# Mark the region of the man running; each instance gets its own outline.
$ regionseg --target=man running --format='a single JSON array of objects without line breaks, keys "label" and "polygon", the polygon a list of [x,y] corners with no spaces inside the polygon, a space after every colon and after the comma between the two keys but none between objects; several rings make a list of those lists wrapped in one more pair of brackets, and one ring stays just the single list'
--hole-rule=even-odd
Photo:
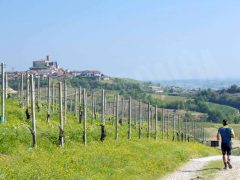
[{"label": "man running", "polygon": [[[217,138],[218,142],[220,139],[220,135],[221,137],[221,148],[223,157],[224,169],[227,169],[227,165],[231,170],[232,168],[232,166],[230,162],[230,158],[232,147],[232,143],[231,138],[234,138],[235,136],[233,129],[230,127],[228,127],[228,120],[224,119],[222,123],[223,123],[223,127],[222,127],[218,129]],[[227,158],[226,156],[227,154]]]}]

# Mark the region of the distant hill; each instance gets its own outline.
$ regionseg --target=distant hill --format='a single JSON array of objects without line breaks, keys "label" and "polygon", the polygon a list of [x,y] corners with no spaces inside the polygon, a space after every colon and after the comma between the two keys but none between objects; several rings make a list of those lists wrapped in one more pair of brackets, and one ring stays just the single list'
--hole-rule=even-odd
[{"label": "distant hill", "polygon": [[219,90],[217,89],[221,89],[229,87],[234,84],[239,85],[240,85],[240,80],[234,79],[217,79],[205,80],[197,79],[194,79],[190,80],[164,80],[154,81],[152,82],[159,83],[163,86],[176,86],[188,89],[207,89],[209,88]]}]

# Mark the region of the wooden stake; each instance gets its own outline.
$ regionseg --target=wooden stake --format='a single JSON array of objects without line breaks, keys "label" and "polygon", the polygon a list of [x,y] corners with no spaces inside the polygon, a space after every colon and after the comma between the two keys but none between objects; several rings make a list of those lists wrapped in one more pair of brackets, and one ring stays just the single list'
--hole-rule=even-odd
[{"label": "wooden stake", "polygon": [[104,126],[105,124],[105,96],[104,89],[102,89],[102,116],[101,121],[103,122],[101,122]]},{"label": "wooden stake", "polygon": [[129,116],[128,129],[128,138],[130,141],[131,137],[131,131],[132,117],[132,109],[131,102],[132,104],[131,99],[131,95],[129,98]]},{"label": "wooden stake", "polygon": [[81,120],[83,112],[82,109],[83,108],[82,105],[82,89],[80,85],[79,89],[79,93],[78,91],[79,97],[78,101],[79,101],[78,109],[78,113],[79,123],[81,123],[82,119]]},{"label": "wooden stake", "polygon": [[185,121],[184,126],[185,124],[184,133],[185,133],[184,137],[185,143],[187,140],[187,119],[185,119]]},{"label": "wooden stake", "polygon": [[141,108],[141,101],[139,101],[139,130],[138,135],[140,140],[141,138],[141,117],[142,119],[141,115],[142,117]]},{"label": "wooden stake", "polygon": [[119,122],[118,114],[118,110],[119,106],[118,108],[119,104],[119,94],[117,95],[116,104],[116,123],[115,136],[115,140],[118,141],[118,120]]},{"label": "wooden stake", "polygon": [[45,96],[44,96],[46,100],[47,103],[48,101],[48,87],[49,86],[45,87]]},{"label": "wooden stake", "polygon": [[48,75],[48,93],[47,98],[48,96],[47,101],[47,124],[50,120],[50,107],[51,109],[50,98],[51,98],[50,95],[51,97],[50,90],[50,85],[51,81],[50,83],[50,78]]},{"label": "wooden stake", "polygon": [[84,103],[83,101],[84,107],[84,122],[83,123],[84,135],[83,140],[84,138],[84,145],[88,144],[87,143],[87,127],[86,129],[87,123],[86,125],[87,121],[87,97],[85,88],[84,87],[83,94],[84,98],[83,99]]},{"label": "wooden stake", "polygon": [[67,105],[68,101],[67,96],[67,84],[65,79],[64,84],[64,123],[66,126],[67,120]]},{"label": "wooden stake", "polygon": [[21,104],[21,93],[20,95],[21,87],[21,79],[19,79],[18,86],[18,93],[17,93],[19,101],[19,104]]},{"label": "wooden stake", "polygon": [[60,146],[63,147],[64,147],[64,128],[63,119],[63,115],[62,111],[63,113],[62,100],[62,84],[63,83],[59,82],[59,107],[60,123],[60,133],[59,138]]},{"label": "wooden stake", "polygon": [[55,110],[55,86],[53,82],[52,83],[52,110],[53,114]]},{"label": "wooden stake", "polygon": [[[111,110],[111,102],[108,102],[106,107],[108,107],[106,109],[108,117],[109,121],[110,120]],[[106,101],[107,103],[107,98]]]},{"label": "wooden stake", "polygon": [[154,124],[153,126],[154,121],[153,123],[154,120],[153,115],[153,108],[154,107],[150,106],[150,132],[154,130]]},{"label": "wooden stake", "polygon": [[94,92],[92,90],[92,117],[91,122],[93,128],[94,125]]},{"label": "wooden stake", "polygon": [[2,62],[1,66],[2,80],[2,122],[6,123],[5,122],[5,79],[4,74],[5,76],[4,69],[4,65]]},{"label": "wooden stake", "polygon": [[147,125],[147,138],[150,138],[150,103],[148,103],[148,112]]},{"label": "wooden stake", "polygon": [[164,139],[164,123],[165,125],[164,120],[164,109],[162,107],[162,139]]},{"label": "wooden stake", "polygon": [[173,113],[173,141],[175,141],[175,133],[176,129],[175,131],[176,127],[175,120],[175,115]]},{"label": "wooden stake", "polygon": [[38,103],[37,101],[39,108],[41,103],[40,89],[40,78],[39,76],[37,85],[38,91],[38,96],[37,94],[38,99]]},{"label": "wooden stake", "polygon": [[155,109],[155,139],[157,140],[158,135],[157,134],[157,128],[158,114],[158,108],[156,104]]},{"label": "wooden stake", "polygon": [[108,109],[107,104],[107,96],[105,92],[104,97],[104,118],[106,122],[106,113],[108,115],[107,107]]},{"label": "wooden stake", "polygon": [[80,85],[79,90],[79,107],[83,106],[82,105],[82,87]]},{"label": "wooden stake", "polygon": [[181,141],[185,140],[184,139],[184,132],[183,125],[184,121],[183,123],[183,119],[182,117],[180,122],[181,132]]},{"label": "wooden stake", "polygon": [[97,118],[97,97],[95,95],[94,102],[94,117],[96,121]]},{"label": "wooden stake", "polygon": [[75,88],[75,116],[77,119],[78,115],[78,108],[77,110],[78,106],[77,99],[78,101],[77,96],[77,88]]},{"label": "wooden stake", "polygon": [[136,106],[138,106],[136,101],[134,108],[135,106],[134,110],[135,108],[135,114],[134,123],[136,130],[137,128],[138,114],[138,109],[137,111],[138,107]]},{"label": "wooden stake", "polygon": [[70,112],[73,112],[73,100],[71,98],[70,103]]},{"label": "wooden stake", "polygon": [[8,99],[8,75],[6,71],[5,74],[5,98]]},{"label": "wooden stake", "polygon": [[22,110],[24,110],[24,87],[23,82],[24,84],[24,78],[22,73],[21,76],[21,92],[20,90],[21,100]]},{"label": "wooden stake", "polygon": [[188,120],[187,129],[187,139],[189,143],[190,141],[190,120]]},{"label": "wooden stake", "polygon": [[169,109],[167,112],[167,119],[166,117],[167,121],[167,139],[169,139]]},{"label": "wooden stake", "polygon": [[29,100],[30,102],[29,97],[29,74],[30,73],[26,72],[26,109],[30,108],[29,107]]},{"label": "wooden stake", "polygon": [[113,115],[115,118],[112,119],[112,127],[114,127],[114,119],[116,118],[116,107],[117,101],[116,103],[117,99],[117,96],[114,96],[113,109]]},{"label": "wooden stake", "polygon": [[178,120],[177,118],[178,122],[178,141],[180,141],[180,132],[181,134],[180,129],[180,114],[178,112]]},{"label": "wooden stake", "polygon": [[193,121],[194,125],[194,132],[193,130],[194,141],[196,141],[196,124],[195,120]]},{"label": "wooden stake", "polygon": [[203,143],[207,142],[206,141],[206,137],[205,128],[203,126]]},{"label": "wooden stake", "polygon": [[35,87],[34,78],[32,74],[31,77],[31,105],[32,121],[32,128],[30,128],[31,134],[32,132],[33,143],[33,147],[36,147],[37,142],[36,139],[36,125],[35,120],[36,122],[35,117]]},{"label": "wooden stake", "polygon": [[121,110],[121,121],[120,119],[121,125],[123,125],[124,119],[124,97],[122,97]]}]

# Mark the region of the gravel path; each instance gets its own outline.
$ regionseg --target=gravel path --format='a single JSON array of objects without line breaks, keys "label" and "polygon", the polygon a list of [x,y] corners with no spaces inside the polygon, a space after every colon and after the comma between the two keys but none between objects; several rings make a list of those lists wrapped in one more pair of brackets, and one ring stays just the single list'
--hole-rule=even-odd
[{"label": "gravel path", "polygon": [[163,178],[163,180],[190,180],[197,179],[198,177],[197,175],[201,169],[211,161],[217,160],[221,160],[223,158],[220,156],[212,156],[210,157],[209,157],[193,159],[178,170],[178,171]]},{"label": "gravel path", "polygon": [[223,170],[222,170],[215,176],[215,180],[240,180],[240,156],[232,156],[231,159],[231,164],[233,165],[233,169]]},{"label": "gravel path", "polygon": [[[221,160],[222,158],[221,154],[220,156],[212,156],[210,157],[193,159],[182,167],[177,171],[174,173],[167,176],[162,179],[164,180],[190,180],[199,179],[198,174],[201,169],[210,162],[212,161]],[[232,156],[231,159],[231,161],[234,169],[222,170],[215,176],[215,180],[240,180],[240,156]]]}]

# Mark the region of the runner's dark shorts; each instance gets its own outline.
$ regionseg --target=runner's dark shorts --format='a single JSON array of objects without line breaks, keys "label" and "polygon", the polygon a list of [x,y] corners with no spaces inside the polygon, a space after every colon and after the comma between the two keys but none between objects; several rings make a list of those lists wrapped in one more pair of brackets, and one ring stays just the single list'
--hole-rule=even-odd
[{"label": "runner's dark shorts", "polygon": [[228,154],[226,155],[231,155],[232,145],[231,143],[223,143],[221,144],[222,154],[224,155]]}]

